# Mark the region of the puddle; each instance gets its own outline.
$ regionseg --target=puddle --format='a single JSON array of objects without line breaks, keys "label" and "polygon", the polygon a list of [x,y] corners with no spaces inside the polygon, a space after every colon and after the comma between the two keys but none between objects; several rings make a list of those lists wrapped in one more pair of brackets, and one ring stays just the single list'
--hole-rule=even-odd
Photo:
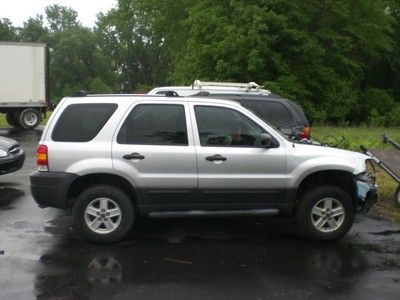
[{"label": "puddle", "polygon": [[370,232],[369,234],[375,235],[386,236],[396,234],[400,234],[400,230],[385,230],[387,231],[377,232]]},{"label": "puddle", "polygon": [[0,187],[0,209],[3,210],[8,210],[3,208],[5,207],[9,207],[12,202],[26,194],[23,191],[16,189],[8,187]]},{"label": "puddle", "polygon": [[11,206],[7,206],[5,207],[0,207],[0,211],[5,211],[14,209],[16,208]]}]

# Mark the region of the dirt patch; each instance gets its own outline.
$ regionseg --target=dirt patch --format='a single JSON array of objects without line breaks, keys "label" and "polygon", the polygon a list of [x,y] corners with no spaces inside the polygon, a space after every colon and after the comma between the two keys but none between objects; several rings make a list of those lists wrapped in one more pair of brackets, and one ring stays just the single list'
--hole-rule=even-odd
[{"label": "dirt patch", "polygon": [[386,219],[400,223],[400,208],[396,207],[394,197],[395,191],[398,187],[398,183],[390,177],[390,176],[377,166],[376,167],[376,176],[378,187],[378,201],[375,205],[372,210],[374,212],[378,215]]},{"label": "dirt patch", "polygon": [[396,208],[395,203],[393,197],[392,199],[379,199],[375,206],[374,206],[372,210],[378,215],[386,219],[400,223],[400,208]]}]

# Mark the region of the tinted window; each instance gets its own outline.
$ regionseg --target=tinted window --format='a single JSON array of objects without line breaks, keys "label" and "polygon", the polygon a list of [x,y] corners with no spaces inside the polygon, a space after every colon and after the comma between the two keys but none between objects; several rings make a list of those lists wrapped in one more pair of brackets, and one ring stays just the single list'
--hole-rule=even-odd
[{"label": "tinted window", "polygon": [[262,119],[274,125],[278,126],[290,123],[293,123],[293,118],[291,114],[287,108],[282,104],[278,102],[272,101],[246,101],[245,106],[249,108]]},{"label": "tinted window", "polygon": [[185,111],[183,105],[146,104],[137,105],[128,116],[119,133],[116,141],[121,144],[161,145],[188,145],[187,131],[185,117]]},{"label": "tinted window", "polygon": [[54,141],[65,142],[87,142],[93,139],[100,131],[117,108],[117,104],[71,104],[63,111],[52,133],[52,138]]},{"label": "tinted window", "polygon": [[293,102],[290,102],[291,106],[294,108],[301,118],[301,120],[300,120],[302,124],[302,125],[309,126],[309,124],[304,112],[301,108],[300,106]]},{"label": "tinted window", "polygon": [[239,112],[228,108],[204,106],[196,106],[195,111],[201,146],[237,146],[246,147],[261,146],[260,139],[261,133],[265,132],[262,128],[247,117]]}]

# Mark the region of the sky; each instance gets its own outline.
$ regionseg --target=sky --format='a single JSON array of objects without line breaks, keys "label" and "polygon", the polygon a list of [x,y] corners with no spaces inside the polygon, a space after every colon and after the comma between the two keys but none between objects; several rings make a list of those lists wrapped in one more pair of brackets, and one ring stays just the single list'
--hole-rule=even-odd
[{"label": "sky", "polygon": [[73,8],[74,10],[78,12],[79,19],[84,26],[93,27],[95,24],[97,12],[106,12],[116,6],[117,0],[0,0],[0,18],[7,18],[12,22],[14,26],[18,27],[22,26],[24,21],[25,21],[30,17],[34,17],[38,14],[44,14],[44,8],[49,5],[57,4]]}]

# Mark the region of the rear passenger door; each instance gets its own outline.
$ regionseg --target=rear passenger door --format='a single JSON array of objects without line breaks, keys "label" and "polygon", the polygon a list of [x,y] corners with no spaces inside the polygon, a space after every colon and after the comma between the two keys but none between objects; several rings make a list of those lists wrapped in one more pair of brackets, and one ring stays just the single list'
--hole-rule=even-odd
[{"label": "rear passenger door", "polygon": [[158,206],[162,209],[166,205],[173,205],[177,208],[188,208],[187,205],[196,203],[193,195],[197,186],[197,167],[190,120],[186,103],[174,102],[146,102],[135,103],[127,115],[114,138],[112,152],[115,171],[129,177],[141,194],[142,200],[144,205]]}]

